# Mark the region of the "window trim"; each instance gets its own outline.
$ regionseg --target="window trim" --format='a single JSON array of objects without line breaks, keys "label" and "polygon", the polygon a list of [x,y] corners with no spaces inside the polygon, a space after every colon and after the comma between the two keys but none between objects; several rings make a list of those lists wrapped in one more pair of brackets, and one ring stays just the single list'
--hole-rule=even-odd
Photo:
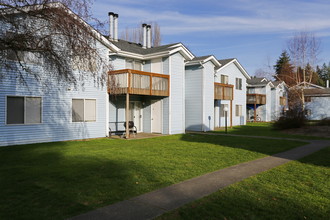
[{"label": "window trim", "polygon": [[[221,74],[220,77],[220,83],[227,84],[229,84],[229,76],[224,74]],[[227,79],[223,81],[228,81],[226,82],[222,82],[222,78]]]},{"label": "window trim", "polygon": [[[235,116],[238,117],[244,116],[243,115],[243,105],[236,104],[235,107]],[[237,113],[239,113],[240,112],[240,114],[237,115]],[[241,111],[237,111],[238,110],[239,110]]]},{"label": "window trim", "polygon": [[[235,84],[236,91],[237,90],[243,90],[243,82],[242,78],[240,78],[236,77]],[[239,87],[236,85],[239,84]],[[241,83],[238,83],[239,82]]]},{"label": "window trim", "polygon": [[[8,126],[27,125],[36,125],[43,124],[43,97],[41,96],[32,96],[14,95],[6,95],[5,98],[5,115],[4,113],[5,121],[5,125]],[[8,104],[8,97],[11,97],[24,98],[24,121],[23,123],[13,124],[8,124],[7,112]],[[26,98],[40,98],[40,123],[26,123]]]},{"label": "window trim", "polygon": [[[97,122],[97,98],[71,98],[71,123],[93,123]],[[83,110],[84,111],[83,114],[83,121],[73,121],[72,112],[73,114],[73,100],[82,100],[84,101]],[[86,116],[86,110],[85,112],[86,107],[86,103],[85,100],[95,100],[95,120],[93,121],[87,121],[85,120]]]}]

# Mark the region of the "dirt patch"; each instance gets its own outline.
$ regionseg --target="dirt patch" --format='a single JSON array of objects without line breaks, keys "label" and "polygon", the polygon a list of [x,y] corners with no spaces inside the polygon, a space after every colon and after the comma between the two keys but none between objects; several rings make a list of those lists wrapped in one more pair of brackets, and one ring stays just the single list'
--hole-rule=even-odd
[{"label": "dirt patch", "polygon": [[288,129],[284,131],[281,131],[284,133],[298,135],[316,136],[320,137],[329,138],[330,138],[330,126],[305,126],[305,127],[294,129]]}]

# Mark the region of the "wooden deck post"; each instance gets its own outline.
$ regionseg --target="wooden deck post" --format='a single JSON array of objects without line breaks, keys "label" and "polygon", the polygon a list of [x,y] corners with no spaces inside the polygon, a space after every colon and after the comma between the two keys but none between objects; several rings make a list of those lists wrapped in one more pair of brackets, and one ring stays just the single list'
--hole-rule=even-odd
[{"label": "wooden deck post", "polygon": [[126,139],[129,139],[130,134],[129,133],[129,94],[127,91],[126,96],[126,109],[125,114],[126,112],[125,119],[126,117],[125,123],[126,123],[125,127],[126,125],[125,131],[126,135]]},{"label": "wooden deck post", "polygon": [[257,117],[256,110],[256,102],[255,100],[254,107],[254,122],[256,122],[256,115]]},{"label": "wooden deck post", "polygon": [[230,101],[230,126],[232,129],[233,119],[233,104],[232,106],[233,101],[231,99]]}]

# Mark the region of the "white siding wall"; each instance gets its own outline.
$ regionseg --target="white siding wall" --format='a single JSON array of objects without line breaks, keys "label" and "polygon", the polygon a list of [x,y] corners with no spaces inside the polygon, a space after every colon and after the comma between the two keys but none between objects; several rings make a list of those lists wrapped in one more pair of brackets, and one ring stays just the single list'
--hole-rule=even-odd
[{"label": "white siding wall", "polygon": [[[234,85],[234,99],[232,104],[232,108],[233,126],[241,125],[246,123],[247,116],[246,115],[246,78],[240,70],[235,63],[231,63],[231,64],[224,68],[220,70],[217,74],[217,79],[219,83],[220,81],[220,75],[222,74],[224,75],[228,75],[228,83]],[[237,117],[236,114],[236,105],[242,105],[242,117]],[[242,90],[237,90],[236,87],[236,78],[241,78],[242,80]],[[221,101],[221,104],[228,104],[229,111],[228,112],[228,117],[230,116],[230,101]],[[221,126],[225,125],[224,124],[224,118],[222,118],[222,124]],[[228,118],[228,122],[228,124],[230,120]]]},{"label": "white siding wall", "polygon": [[170,125],[170,134],[176,134],[185,132],[185,86],[184,77],[185,73],[184,72],[185,70],[184,57],[179,53],[170,56],[170,109],[169,113]]},{"label": "white siding wall", "polygon": [[[0,146],[45,142],[49,142],[89,138],[104,137],[107,135],[106,126],[106,112],[107,88],[98,88],[92,81],[87,79],[83,87],[79,86],[75,89],[65,83],[57,83],[56,80],[50,77],[45,73],[40,83],[31,77],[27,80],[28,88],[22,85],[14,78],[9,78],[16,73],[8,72],[7,77],[0,82]],[[6,96],[36,96],[42,98],[42,123],[31,125],[6,125]],[[96,99],[96,122],[72,122],[72,98],[92,99]],[[46,87],[44,81],[52,82],[50,87]]]},{"label": "white siding wall", "polygon": [[265,87],[266,93],[265,91],[266,97],[266,101],[265,120],[266,121],[268,122],[271,121],[272,111],[272,98],[271,89],[270,85],[268,85]]},{"label": "white siding wall", "polygon": [[203,122],[202,120],[203,126],[203,131],[215,130],[214,129],[214,76],[215,72],[214,71],[214,64],[210,61],[203,65],[204,68],[203,73],[203,79],[202,81],[204,85],[203,86]]},{"label": "white siding wall", "polygon": [[306,109],[308,109],[311,111],[311,115],[309,117],[310,120],[320,120],[324,118],[330,117],[330,97],[312,97],[311,100],[311,102],[307,102],[306,105]]},{"label": "white siding wall", "polygon": [[199,66],[201,65],[198,65],[194,66],[190,66],[186,67],[185,74],[185,84],[186,82],[185,92],[186,96],[185,101],[186,108],[185,121],[186,130],[201,131],[202,131],[203,127],[202,114],[202,79],[203,69]]}]

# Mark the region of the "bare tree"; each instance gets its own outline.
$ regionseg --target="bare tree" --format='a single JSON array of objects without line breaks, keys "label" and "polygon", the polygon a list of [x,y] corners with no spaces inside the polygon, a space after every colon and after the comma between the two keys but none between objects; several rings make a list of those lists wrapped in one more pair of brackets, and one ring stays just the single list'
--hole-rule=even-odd
[{"label": "bare tree", "polygon": [[[138,27],[134,28],[127,28],[123,31],[121,33],[120,38],[124,40],[136,43],[140,43],[140,45],[143,41],[143,31],[141,27],[142,23],[140,23],[140,24]],[[161,44],[162,38],[161,34],[161,30],[160,27],[157,22],[151,22],[152,32],[151,30],[152,36],[152,44],[154,47],[162,45]]]},{"label": "bare tree", "polygon": [[[296,93],[295,97],[299,97],[302,105],[302,109],[304,110],[305,106],[304,91],[304,87],[307,82],[311,82],[313,78],[313,75],[315,71],[315,65],[317,61],[317,57],[320,51],[320,40],[314,36],[314,34],[310,32],[299,32],[294,35],[287,43],[291,59],[295,70],[295,74],[292,80],[294,81],[296,85],[302,84],[301,87],[297,87],[295,90],[291,89],[292,92]],[[309,67],[309,71],[305,71],[307,67]]]},{"label": "bare tree", "polygon": [[[40,67],[45,68],[43,72],[47,72],[50,77],[54,77],[60,81],[64,81],[75,85],[84,79],[86,75],[93,77],[95,82],[102,85],[106,82],[107,71],[109,68],[105,54],[99,51],[98,42],[102,41],[102,35],[84,21],[90,21],[102,28],[102,23],[92,17],[89,11],[90,0],[13,0],[0,0],[0,21],[1,25],[0,38],[0,65],[9,68],[14,69],[15,77],[21,82],[26,84],[27,77],[32,75],[37,79],[41,78],[40,72],[31,67],[31,64],[36,64]],[[0,71],[0,79],[2,74],[7,74],[2,71]]]}]

